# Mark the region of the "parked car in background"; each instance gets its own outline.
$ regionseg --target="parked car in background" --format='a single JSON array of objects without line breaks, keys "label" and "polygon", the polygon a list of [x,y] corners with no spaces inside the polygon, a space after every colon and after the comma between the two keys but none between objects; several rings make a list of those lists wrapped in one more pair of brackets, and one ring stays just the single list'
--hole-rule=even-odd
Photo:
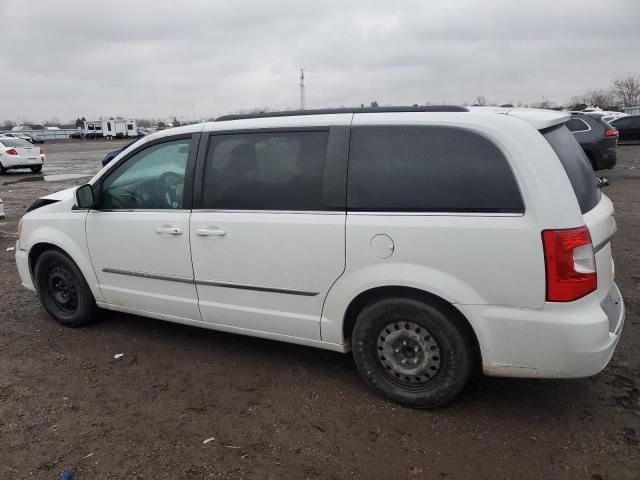
[{"label": "parked car in background", "polygon": [[22,139],[27,141],[31,143],[34,143],[33,139],[31,136],[21,133],[0,133],[0,136],[16,138]]},{"label": "parked car in background", "polygon": [[104,137],[101,130],[88,130],[85,135],[85,139],[92,139],[90,140],[100,139],[104,138]]},{"label": "parked car in background", "polygon": [[617,146],[618,132],[609,124],[599,118],[579,112],[571,112],[571,119],[567,122],[567,126],[583,149],[594,171],[614,168],[617,160]]},{"label": "parked car in background", "polygon": [[619,133],[619,140],[623,142],[636,142],[640,141],[640,115],[628,115],[630,116],[621,117],[616,119],[611,122],[611,125],[617,129]]},{"label": "parked car in background", "polygon": [[44,144],[45,142],[45,140],[43,136],[35,132],[31,134],[32,142],[32,143],[37,144]]},{"label": "parked car in background", "polygon": [[26,168],[30,168],[34,173],[41,172],[44,161],[43,152],[41,148],[33,145],[25,140],[11,137],[0,137],[0,174],[5,174],[9,169]]},{"label": "parked car in background", "polygon": [[102,166],[105,166],[119,154],[126,149],[138,141],[138,139],[135,139],[122,147],[111,151],[107,153],[104,157],[102,161]]},{"label": "parked car in background", "polygon": [[69,135],[69,138],[74,139],[85,139],[86,134],[82,131],[76,131]]},{"label": "parked car in background", "polygon": [[501,114],[449,106],[321,110],[221,117],[217,121],[165,130],[140,140],[84,185],[35,200],[19,223],[15,257],[22,284],[37,293],[48,314],[63,326],[78,327],[94,321],[101,307],[180,323],[352,353],[365,382],[387,399],[413,407],[434,407],[450,401],[462,391],[476,369],[495,376],[565,378],[592,376],[606,367],[622,334],[625,304],[615,283],[610,240],[616,229],[612,202],[603,194],[578,142],[565,126],[569,113],[513,108]]}]

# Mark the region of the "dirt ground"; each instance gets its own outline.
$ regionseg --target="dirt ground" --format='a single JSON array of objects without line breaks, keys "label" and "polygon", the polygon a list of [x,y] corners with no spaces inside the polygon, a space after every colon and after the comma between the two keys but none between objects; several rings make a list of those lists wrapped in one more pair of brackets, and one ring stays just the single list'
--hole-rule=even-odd
[{"label": "dirt ground", "polygon": [[98,170],[100,157],[123,142],[78,141],[44,145],[49,159],[41,176],[22,170],[0,178],[0,194],[8,217],[0,222],[0,473],[6,479],[56,479],[64,470],[76,470],[76,479],[303,479],[308,478],[407,479],[640,479],[640,158],[640,145],[619,148],[619,165],[606,175],[612,184],[605,190],[615,203],[619,228],[614,244],[618,281],[626,301],[628,315],[619,346],[607,370],[593,378],[568,381],[546,381],[476,378],[456,403],[435,411],[418,411],[397,407],[378,398],[362,382],[350,356],[302,347],[211,331],[111,312],[101,322],[84,329],[65,329],[50,320],[33,293],[21,288],[10,247],[15,246],[17,222],[33,198],[83,182],[83,178],[64,178],[64,174],[90,175]]}]

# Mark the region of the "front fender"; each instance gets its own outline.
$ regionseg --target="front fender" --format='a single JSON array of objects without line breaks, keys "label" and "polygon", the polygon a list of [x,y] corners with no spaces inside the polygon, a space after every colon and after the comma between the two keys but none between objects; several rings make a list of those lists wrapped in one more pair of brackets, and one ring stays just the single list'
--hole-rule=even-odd
[{"label": "front fender", "polygon": [[[50,244],[65,252],[76,264],[82,273],[94,296],[95,300],[99,302],[104,300],[88,251],[85,232],[85,223],[87,212],[76,211],[66,213],[41,215],[34,223],[34,229],[29,228],[31,223],[26,215],[23,227],[23,235],[19,244],[19,248],[31,254],[33,248],[39,244]],[[55,227],[47,224],[49,220],[55,223]],[[33,279],[33,271],[30,272]]]}]

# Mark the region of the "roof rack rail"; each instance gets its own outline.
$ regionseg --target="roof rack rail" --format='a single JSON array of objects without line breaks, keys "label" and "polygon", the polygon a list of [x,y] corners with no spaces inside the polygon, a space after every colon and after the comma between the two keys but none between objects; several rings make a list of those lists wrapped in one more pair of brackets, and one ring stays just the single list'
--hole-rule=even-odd
[{"label": "roof rack rail", "polygon": [[435,106],[400,106],[341,108],[298,110],[284,111],[262,112],[247,114],[233,114],[220,116],[214,121],[224,121],[244,119],[277,117],[313,115],[331,114],[358,113],[378,113],[401,112],[469,112],[467,108],[459,106],[447,105]]}]

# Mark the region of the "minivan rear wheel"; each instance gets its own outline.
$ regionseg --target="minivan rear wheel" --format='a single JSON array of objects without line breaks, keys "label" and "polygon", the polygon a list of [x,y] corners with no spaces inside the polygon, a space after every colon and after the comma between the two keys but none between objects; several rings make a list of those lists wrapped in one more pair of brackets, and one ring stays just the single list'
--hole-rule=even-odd
[{"label": "minivan rear wheel", "polygon": [[462,391],[471,376],[473,364],[473,344],[458,315],[441,305],[413,298],[395,297],[372,302],[361,311],[357,318],[352,336],[353,354],[356,365],[367,383],[383,396],[399,404],[417,408],[430,408],[439,406],[451,401]]},{"label": "minivan rear wheel", "polygon": [[79,269],[68,256],[57,250],[48,250],[40,255],[35,266],[34,275],[39,296],[44,307],[50,316],[59,323],[68,327],[79,327],[93,322],[96,318],[99,311],[89,287]]}]

